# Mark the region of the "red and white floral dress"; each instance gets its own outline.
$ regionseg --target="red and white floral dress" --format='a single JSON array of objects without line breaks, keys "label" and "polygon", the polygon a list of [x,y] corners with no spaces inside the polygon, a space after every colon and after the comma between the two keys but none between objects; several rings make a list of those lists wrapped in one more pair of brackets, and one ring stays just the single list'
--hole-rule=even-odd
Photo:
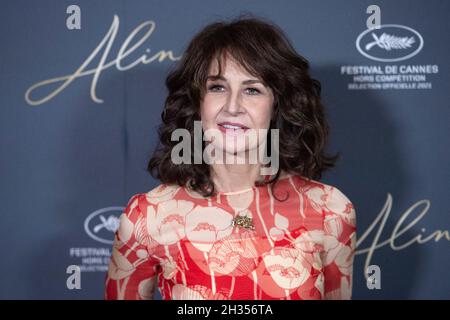
[{"label": "red and white floral dress", "polygon": [[[227,299],[238,300],[299,299],[351,299],[352,275],[356,236],[355,210],[348,198],[336,187],[296,175],[288,174],[280,179],[273,190],[277,198],[289,198],[285,201],[277,201],[268,186],[254,187],[236,192],[220,192],[215,196],[207,198],[183,186],[162,184],[147,193],[140,193],[131,197],[120,219],[120,226],[115,235],[111,258],[105,284],[105,299],[152,299],[157,286],[163,299]],[[248,229],[231,223],[237,215],[253,218],[254,229]]]}]

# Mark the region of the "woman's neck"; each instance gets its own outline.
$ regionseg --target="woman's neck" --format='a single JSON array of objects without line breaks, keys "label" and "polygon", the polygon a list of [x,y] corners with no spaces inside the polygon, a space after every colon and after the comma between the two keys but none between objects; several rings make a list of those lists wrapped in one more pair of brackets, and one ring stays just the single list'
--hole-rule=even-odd
[{"label": "woman's neck", "polygon": [[250,188],[254,186],[255,181],[261,180],[260,168],[261,168],[260,164],[212,164],[211,167],[211,177],[214,183],[216,190],[220,192],[232,192]]}]

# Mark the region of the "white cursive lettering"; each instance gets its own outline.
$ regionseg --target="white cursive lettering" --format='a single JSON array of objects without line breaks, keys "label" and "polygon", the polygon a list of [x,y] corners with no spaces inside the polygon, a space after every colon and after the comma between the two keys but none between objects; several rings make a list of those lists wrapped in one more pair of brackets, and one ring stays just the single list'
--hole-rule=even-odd
[{"label": "white cursive lettering", "polygon": [[[172,61],[180,60],[182,57],[174,57],[171,50],[168,51],[162,50],[150,57],[144,54],[135,61],[126,66],[121,65],[121,61],[142,45],[153,32],[155,28],[155,22],[151,21],[144,22],[131,32],[122,45],[119,50],[116,59],[109,62],[105,63],[117,34],[119,26],[119,17],[114,15],[113,21],[109,30],[98,45],[76,71],[72,74],[49,79],[37,83],[28,88],[25,94],[25,99],[27,103],[34,106],[42,104],[50,100],[60,93],[71,83],[77,78],[92,74],[94,74],[91,84],[90,93],[92,100],[97,103],[103,103],[103,100],[98,98],[96,94],[96,88],[98,80],[102,71],[114,65],[120,71],[125,71],[134,67],[140,63],[144,64],[148,64],[156,60],[163,62],[166,58]],[[41,99],[32,99],[30,96],[34,90],[47,85],[59,82],[63,82],[60,86]],[[97,67],[89,70],[84,70],[98,54],[103,48],[104,50]],[[134,45],[129,48],[128,47],[138,32],[144,28],[148,30]],[[146,49],[146,53],[150,53],[150,49]]]},{"label": "white cursive lettering", "polygon": [[[415,225],[423,218],[428,211],[430,204],[430,200],[421,200],[411,206],[400,218],[394,227],[389,238],[381,242],[379,240],[391,211],[392,203],[392,197],[390,193],[388,194],[387,200],[383,208],[373,222],[357,241],[356,245],[357,249],[364,241],[376,226],[379,225],[370,247],[362,249],[356,250],[355,254],[362,254],[367,253],[364,270],[368,270],[374,251],[389,244],[392,250],[399,251],[404,249],[416,243],[419,244],[423,244],[434,239],[435,243],[444,238],[450,242],[449,230],[437,230],[425,237],[421,234],[416,235],[410,240],[400,245],[395,243],[396,239],[412,228]],[[423,204],[425,206],[415,219],[405,226],[402,226],[404,222],[415,209]],[[420,232],[424,233],[426,231],[423,227]],[[364,273],[367,278],[366,271]]]}]

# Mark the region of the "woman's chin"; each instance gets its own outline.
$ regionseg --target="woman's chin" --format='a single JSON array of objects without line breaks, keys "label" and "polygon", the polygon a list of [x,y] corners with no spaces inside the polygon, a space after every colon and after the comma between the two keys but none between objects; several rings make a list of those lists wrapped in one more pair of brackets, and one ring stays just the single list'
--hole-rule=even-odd
[{"label": "woman's chin", "polygon": [[[223,164],[255,164],[259,162],[257,160],[259,156],[256,148],[250,148],[247,146],[237,146],[236,148],[228,147],[222,148],[222,146],[216,146],[215,150],[220,150],[216,153],[215,151],[214,163]],[[250,156],[252,150],[255,154],[252,156]]]}]

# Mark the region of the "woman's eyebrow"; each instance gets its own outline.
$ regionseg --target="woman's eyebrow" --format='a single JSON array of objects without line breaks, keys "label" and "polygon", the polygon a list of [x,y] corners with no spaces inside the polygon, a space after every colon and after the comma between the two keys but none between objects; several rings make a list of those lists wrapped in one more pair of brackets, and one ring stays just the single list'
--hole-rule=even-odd
[{"label": "woman's eyebrow", "polygon": [[[222,76],[211,75],[207,77],[207,80],[211,80],[212,81],[217,80],[221,80],[226,81],[226,78]],[[241,83],[246,84],[259,83],[264,84],[263,82],[257,79],[249,79],[244,81]]]}]

